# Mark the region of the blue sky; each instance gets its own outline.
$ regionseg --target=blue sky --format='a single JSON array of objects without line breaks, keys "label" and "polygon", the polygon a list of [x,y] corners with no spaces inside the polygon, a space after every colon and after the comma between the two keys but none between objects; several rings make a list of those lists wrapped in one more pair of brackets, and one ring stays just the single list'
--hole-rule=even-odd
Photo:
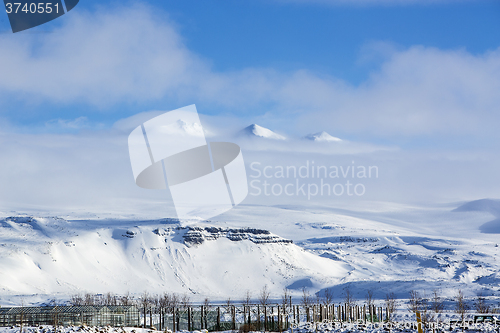
[{"label": "blue sky", "polygon": [[142,200],[164,200],[164,195],[136,188],[131,173],[126,137],[140,120],[152,115],[151,111],[167,111],[195,103],[204,123],[215,134],[231,134],[252,123],[257,123],[293,139],[283,152],[267,154],[252,146],[245,153],[247,163],[261,159],[272,163],[286,161],[300,165],[311,155],[308,151],[294,152],[288,149],[303,136],[323,130],[352,143],[353,152],[313,157],[328,163],[370,163],[379,164],[382,178],[370,198],[381,200],[458,200],[500,197],[499,153],[500,143],[500,1],[404,0],[367,0],[139,1],[135,2],[82,0],[75,9],[58,19],[36,28],[16,34],[10,33],[6,14],[0,17],[0,154],[4,158],[0,168],[0,201],[20,204],[80,206],[93,203],[111,202],[122,196]]},{"label": "blue sky", "polygon": [[389,41],[403,48],[415,45],[422,45],[448,49],[464,48],[473,53],[480,53],[497,48],[500,44],[500,3],[496,1],[483,1],[456,3],[438,3],[431,5],[401,5],[339,6],[319,4],[268,2],[262,1],[206,1],[153,1],[154,6],[161,5],[178,24],[189,48],[211,60],[216,70],[231,70],[253,66],[278,68],[284,70],[307,68],[319,73],[336,76],[357,84],[365,79],[375,63],[362,63],[359,58],[364,46],[371,41]]},{"label": "blue sky", "polygon": [[[474,55],[480,55],[500,47],[500,3],[496,1],[427,1],[423,4],[401,4],[397,1],[384,1],[383,5],[376,2],[355,1],[348,5],[334,0],[313,2],[290,1],[163,1],[143,1],[148,4],[159,22],[164,21],[174,28],[185,48],[205,62],[212,72],[225,73],[254,68],[290,73],[304,69],[321,78],[340,80],[358,87],[383,65],[389,53],[419,45],[444,51],[462,50]],[[167,109],[181,106],[183,101],[161,96],[141,100],[115,101],[98,106],[75,100],[69,100],[62,103],[50,99],[24,95],[20,98],[4,102],[4,118],[18,126],[37,126],[53,119],[76,119],[83,116],[95,123],[102,123],[108,126],[118,119],[152,109]],[[133,6],[133,2],[82,0],[75,11],[60,19],[23,33],[32,38],[31,42],[34,46],[50,32],[57,35],[79,12],[91,15],[101,12],[115,12],[117,7]],[[221,108],[217,105],[205,105],[201,112],[209,114],[229,114],[246,118],[250,121],[252,117],[275,112],[273,101],[267,101],[244,112],[235,108]],[[0,22],[4,38],[12,40],[23,38],[17,35],[8,34],[8,22],[5,14]],[[381,42],[386,43],[385,48],[372,46]]]}]

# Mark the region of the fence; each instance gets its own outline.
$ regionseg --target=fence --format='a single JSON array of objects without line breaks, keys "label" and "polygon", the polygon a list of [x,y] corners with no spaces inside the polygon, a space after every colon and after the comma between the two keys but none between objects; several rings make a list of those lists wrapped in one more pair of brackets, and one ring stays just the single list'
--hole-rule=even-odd
[{"label": "fence", "polygon": [[22,307],[0,308],[0,326],[29,325],[29,326],[48,325],[61,325],[66,326],[73,325],[104,326],[138,326],[140,318],[138,310],[135,306],[45,306],[43,307]]},{"label": "fence", "polygon": [[205,305],[161,309],[150,307],[141,311],[142,319],[141,324],[144,326],[153,327],[158,330],[168,329],[174,332],[184,330],[192,331],[205,329],[209,331],[236,330],[243,325],[249,325],[252,330],[279,331],[287,330],[293,324],[299,324],[303,322],[319,322],[328,321],[351,322],[376,322],[387,321],[391,318],[389,311],[381,307],[340,304],[302,306],[298,305],[264,305],[247,304],[249,305],[203,306]]}]

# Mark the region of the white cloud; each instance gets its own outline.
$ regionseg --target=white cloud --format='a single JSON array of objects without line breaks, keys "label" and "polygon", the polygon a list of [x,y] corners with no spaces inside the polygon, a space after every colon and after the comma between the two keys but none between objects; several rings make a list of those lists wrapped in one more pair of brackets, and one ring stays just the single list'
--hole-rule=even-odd
[{"label": "white cloud", "polygon": [[[203,60],[188,49],[171,23],[157,16],[147,7],[138,6],[90,14],[74,11],[66,25],[50,34],[0,34],[0,97],[69,105],[80,103],[96,106],[106,106],[124,102],[137,103],[168,99],[185,106],[197,101],[201,114],[206,104],[220,109],[223,116],[201,116],[202,125],[214,133],[229,137],[238,129],[255,122],[295,137],[324,130],[343,139],[351,139],[339,133],[377,137],[435,137],[435,142],[446,137],[497,142],[499,138],[500,74],[500,48],[482,55],[472,55],[463,50],[447,51],[418,46],[403,50],[386,45],[375,44],[368,46],[365,52],[382,53],[382,65],[368,80],[359,86],[304,70],[284,73],[269,69],[248,68],[230,72],[216,72]],[[166,192],[143,190],[134,184],[128,153],[126,138],[132,128],[165,111],[150,111],[119,121],[111,129],[68,134],[28,134],[25,129],[1,134],[0,199],[3,207],[88,207],[92,210],[98,206],[131,208],[133,203],[161,210],[168,207]],[[270,149],[262,144],[242,142],[246,162],[259,161],[273,165],[288,163],[299,165],[307,160],[316,159],[316,163],[349,165],[356,151],[356,163],[376,163],[380,168],[380,177],[370,190],[370,199],[403,201],[412,200],[474,199],[484,196],[499,196],[498,161],[496,149],[465,161],[436,152],[437,156],[424,152],[388,150],[380,146],[351,143],[334,148],[290,140]],[[85,117],[70,120],[58,119],[49,122],[48,126],[79,129],[88,125]],[[11,127],[1,118],[3,129]],[[271,204],[265,196],[261,202]],[[254,110],[262,110],[257,117]]]},{"label": "white cloud", "polygon": [[46,127],[56,129],[61,129],[76,130],[84,128],[88,128],[92,126],[91,125],[87,117],[83,116],[79,117],[75,118],[77,119],[53,119],[45,123]]},{"label": "white cloud", "polygon": [[[94,106],[107,106],[125,102],[138,103],[162,100],[175,101],[179,106],[196,103],[240,116],[255,115],[257,109],[277,130],[299,135],[325,130],[335,135],[378,137],[408,137],[452,135],[452,136],[475,135],[491,140],[498,137],[497,131],[500,81],[500,49],[481,55],[472,55],[463,50],[442,50],[420,46],[402,50],[386,44],[374,43],[365,48],[361,58],[382,54],[382,66],[358,87],[333,77],[322,76],[305,70],[284,73],[269,69],[247,68],[230,72],[219,72],[212,70],[208,62],[189,50],[171,22],[155,15],[152,9],[144,6],[104,10],[95,13],[74,12],[65,25],[52,33],[40,35],[26,34],[0,35],[0,96],[6,99],[15,97],[33,102],[39,100],[51,103],[87,103]],[[63,121],[62,125],[72,125]]]},{"label": "white cloud", "polygon": [[195,74],[207,70],[201,61],[184,47],[179,36],[170,24],[154,16],[151,9],[140,6],[130,8],[123,8],[111,13],[100,11],[92,14],[79,11],[75,12],[65,26],[57,29],[53,33],[35,36],[31,34],[1,35],[0,40],[2,47],[0,54],[0,88],[5,93],[27,94],[58,102],[68,102],[81,101],[99,105],[105,105],[119,100],[132,101],[148,100],[161,97],[170,92],[175,95],[177,89],[187,84],[192,86]]},{"label": "white cloud", "polygon": [[[0,134],[0,153],[2,160],[0,167],[0,210],[37,211],[46,211],[53,215],[78,211],[124,214],[152,214],[156,216],[174,216],[168,192],[164,190],[145,190],[135,185],[128,154],[127,139],[128,131],[112,129],[74,134]],[[366,181],[367,195],[355,200],[375,200],[399,202],[424,202],[458,200],[469,200],[485,197],[498,197],[500,176],[497,171],[500,166],[500,160],[495,152],[468,152],[462,153],[390,150],[360,145],[337,146],[330,149],[325,145],[314,147],[312,142],[296,142],[268,147],[261,143],[251,147],[249,142],[240,142],[247,167],[247,173],[251,174],[250,163],[259,161],[262,170],[265,166],[301,166],[314,161],[315,165],[338,166],[347,167],[353,165],[378,166],[379,177]],[[273,204],[301,200],[303,204],[314,204],[338,199],[330,197],[319,197],[307,202],[302,198],[260,196],[248,198],[245,203]],[[332,179],[333,183],[346,181],[344,179]],[[287,182],[296,180],[282,179]]]},{"label": "white cloud", "polygon": [[[390,59],[384,63],[380,71],[373,73],[370,79],[358,87],[350,87],[339,94],[337,89],[331,89],[332,93],[331,98],[325,93],[323,99],[315,98],[318,112],[312,117],[308,115],[301,120],[313,123],[319,121],[336,122],[338,129],[348,129],[352,132],[364,131],[378,135],[401,136],[436,135],[494,135],[499,118],[497,111],[500,104],[500,95],[496,93],[500,87],[500,49],[478,56],[474,56],[464,51],[445,51],[417,46],[404,51],[394,53]],[[326,82],[320,82],[321,86],[328,90]],[[329,107],[335,112],[327,112]]]},{"label": "white cloud", "polygon": [[167,207],[167,192],[143,190],[135,185],[128,155],[127,134],[114,131],[92,131],[78,134],[49,134],[9,133],[0,135],[2,162],[0,166],[0,182],[2,186],[0,193],[0,209],[30,209],[54,211],[70,211],[74,209],[84,209],[105,211],[106,207],[128,209],[127,206],[132,203],[139,204],[146,200],[150,202],[161,201],[162,207]]}]

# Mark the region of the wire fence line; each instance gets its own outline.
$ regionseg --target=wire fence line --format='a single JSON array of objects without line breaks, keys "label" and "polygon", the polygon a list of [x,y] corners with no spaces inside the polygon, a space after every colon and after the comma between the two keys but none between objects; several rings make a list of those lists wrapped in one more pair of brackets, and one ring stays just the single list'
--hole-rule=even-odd
[{"label": "wire fence line", "polygon": [[262,305],[258,304],[234,305],[203,305],[183,307],[168,309],[162,313],[157,309],[151,307],[142,312],[141,323],[144,327],[153,327],[158,330],[165,330],[178,331],[185,330],[189,331],[198,330],[219,331],[228,330],[271,331],[280,332],[306,322],[318,323],[331,322],[360,323],[374,323],[391,321],[391,314],[388,308],[363,305],[351,305],[345,304],[314,304],[309,306],[295,305]]}]

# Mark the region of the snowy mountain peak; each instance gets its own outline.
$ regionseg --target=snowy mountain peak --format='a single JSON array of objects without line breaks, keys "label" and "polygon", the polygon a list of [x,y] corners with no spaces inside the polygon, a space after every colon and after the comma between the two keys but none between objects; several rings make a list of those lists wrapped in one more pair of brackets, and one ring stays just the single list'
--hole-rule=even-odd
[{"label": "snowy mountain peak", "polygon": [[242,132],[247,135],[271,139],[280,140],[285,140],[286,138],[285,137],[274,132],[269,129],[263,127],[256,124],[253,124],[243,129]]},{"label": "snowy mountain peak", "polygon": [[191,136],[204,137],[204,132],[201,124],[195,122],[189,123],[181,119],[179,119],[175,122],[161,127],[164,133],[179,135],[187,135]]},{"label": "snowy mountain peak", "polygon": [[324,131],[313,134],[310,134],[305,137],[305,139],[321,142],[338,142],[342,141],[340,138],[334,137]]}]

